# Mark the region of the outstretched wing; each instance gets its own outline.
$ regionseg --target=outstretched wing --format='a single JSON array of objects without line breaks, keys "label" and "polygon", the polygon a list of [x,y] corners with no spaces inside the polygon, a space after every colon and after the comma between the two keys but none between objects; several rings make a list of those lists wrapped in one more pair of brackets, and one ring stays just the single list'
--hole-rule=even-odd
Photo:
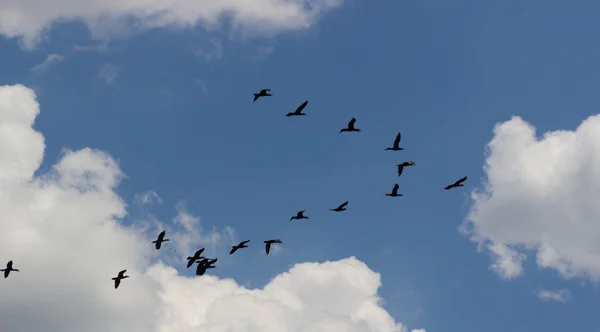
[{"label": "outstretched wing", "polygon": [[357,119],[353,118],[349,121],[348,126],[348,128],[351,129],[355,129],[354,125],[355,125],[356,120]]},{"label": "outstretched wing", "polygon": [[266,245],[266,249],[265,247],[266,251],[266,254],[269,255],[270,250],[271,246],[271,242],[267,242]]},{"label": "outstretched wing", "polygon": [[342,209],[343,208],[347,205],[348,205],[349,201],[345,201],[345,202],[341,204],[338,208],[338,209]]},{"label": "outstretched wing", "polygon": [[402,176],[401,175],[403,171],[404,165],[403,167],[401,163],[399,166],[398,164],[398,176]]},{"label": "outstretched wing", "polygon": [[399,132],[396,137],[395,141],[394,142],[394,147],[399,147],[399,144],[401,140],[401,133]]},{"label": "outstretched wing", "polygon": [[242,245],[244,245],[248,243],[249,242],[251,241],[249,240],[245,240],[247,241],[243,241],[239,244]]},{"label": "outstretched wing", "polygon": [[307,106],[308,102],[309,101],[306,101],[300,105],[296,110],[295,112],[296,114],[300,114],[305,107]]},{"label": "outstretched wing", "polygon": [[158,239],[158,241],[162,241],[163,240],[166,233],[166,231],[164,230],[159,234]]},{"label": "outstretched wing", "polygon": [[460,179],[461,180],[456,181],[454,185],[458,185],[467,180],[467,176],[464,177]]},{"label": "outstretched wing", "polygon": [[399,185],[396,183],[393,188],[393,192],[396,193],[399,188]]}]

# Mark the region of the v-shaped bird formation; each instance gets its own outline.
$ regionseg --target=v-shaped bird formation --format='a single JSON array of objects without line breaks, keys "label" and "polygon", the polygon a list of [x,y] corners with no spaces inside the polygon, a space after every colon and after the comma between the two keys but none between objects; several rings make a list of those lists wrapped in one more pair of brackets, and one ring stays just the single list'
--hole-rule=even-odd
[{"label": "v-shaped bird formation", "polygon": [[[201,276],[205,274],[208,269],[216,268],[216,263],[219,258],[209,258],[202,256],[206,248],[201,248],[195,252],[193,256],[186,258],[187,261],[186,268],[190,268],[193,264],[197,264],[196,271],[196,275]],[[156,250],[160,250],[164,242],[171,241],[166,237],[166,230],[162,230],[155,241],[151,241]],[[306,100],[293,111],[284,115],[288,117],[308,115],[302,111],[308,106],[308,100]],[[339,134],[346,132],[361,132],[361,129],[355,126],[357,119],[353,117],[348,123],[346,127],[340,130]],[[402,135],[398,132],[391,147],[385,148],[385,151],[402,151],[405,149],[400,146]],[[397,165],[397,176],[400,177],[403,173],[405,167],[417,166],[414,161],[408,160]],[[120,285],[122,280],[130,277],[125,274],[127,270],[125,269],[119,272],[117,276],[112,278],[114,282],[114,288],[117,289]],[[269,255],[273,244],[283,244],[282,240],[276,238],[264,241],[266,255]],[[248,248],[249,239],[232,246],[229,253],[231,255],[244,248]],[[13,267],[13,261],[11,260],[6,264],[6,268],[0,270],[4,274],[4,278],[7,278],[11,272],[21,272]],[[267,88],[253,94],[255,103],[259,98],[274,96],[270,93],[271,89]],[[448,185],[442,189],[447,190],[460,187],[464,187],[464,183],[467,179],[467,176],[464,177],[451,184]],[[395,183],[391,191],[384,195],[390,197],[401,197],[405,195],[398,192],[399,188],[399,184]],[[300,210],[294,215],[290,217],[289,221],[305,219],[310,219],[305,214],[306,210]],[[338,212],[347,211],[349,201],[347,200],[336,207],[328,210]]]}]

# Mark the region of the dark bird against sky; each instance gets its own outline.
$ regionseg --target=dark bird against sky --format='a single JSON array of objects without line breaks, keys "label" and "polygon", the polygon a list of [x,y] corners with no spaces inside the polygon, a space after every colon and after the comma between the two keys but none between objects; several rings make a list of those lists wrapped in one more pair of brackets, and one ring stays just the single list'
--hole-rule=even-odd
[{"label": "dark bird against sky", "polygon": [[289,117],[292,116],[298,116],[307,115],[304,113],[302,113],[302,110],[307,106],[308,102],[309,101],[306,101],[300,105],[295,111],[296,112],[290,112],[285,115]]},{"label": "dark bird against sky", "polygon": [[240,242],[238,245],[234,246],[232,246],[232,249],[230,251],[230,255],[234,253],[239,249],[244,248],[248,248],[247,243],[251,241],[249,240],[248,240]]},{"label": "dark bird against sky", "polygon": [[345,202],[338,206],[337,208],[333,209],[329,209],[329,210],[337,212],[339,212],[347,210],[346,207],[348,205],[349,201],[345,201]]},{"label": "dark bird against sky", "polygon": [[462,187],[464,186],[463,181],[464,183],[467,179],[467,176],[465,176],[454,183],[449,185],[444,188],[444,190],[449,190],[453,188]]},{"label": "dark bird against sky", "polygon": [[387,195],[385,196],[396,197],[403,196],[403,194],[398,194],[399,185],[396,183],[393,188],[391,192],[384,195]]},{"label": "dark bird against sky", "polygon": [[112,280],[114,280],[114,287],[116,290],[119,286],[122,279],[129,278],[129,276],[125,276],[124,273],[128,270],[123,270],[119,272],[117,277],[113,277]]},{"label": "dark bird against sky", "polygon": [[273,239],[264,241],[265,245],[266,254],[269,255],[271,247],[272,244],[275,243],[280,243],[278,244],[284,243],[279,239]]},{"label": "dark bird against sky", "polygon": [[296,215],[291,217],[290,220],[291,221],[295,219],[297,220],[304,219],[309,219],[309,217],[304,215],[305,210],[298,211]]},{"label": "dark bird against sky", "polygon": [[188,262],[187,264],[187,268],[191,267],[191,264],[192,266],[194,262],[202,258],[204,258],[200,255],[204,252],[205,248],[204,248],[197,250],[192,257],[187,257]]},{"label": "dark bird against sky", "polygon": [[13,262],[11,259],[7,264],[5,269],[0,269],[0,271],[4,272],[4,278],[6,278],[9,276],[10,272],[14,271],[15,272],[19,272],[19,270],[13,268]]},{"label": "dark bird against sky", "polygon": [[253,102],[254,102],[261,97],[271,96],[273,95],[269,93],[271,89],[267,88],[268,89],[263,89],[258,93],[254,93],[254,98]]},{"label": "dark bird against sky", "polygon": [[355,124],[356,120],[355,118],[352,118],[349,122],[347,127],[342,129],[341,129],[339,133],[346,132],[361,132],[361,129],[355,128]]},{"label": "dark bird against sky", "polygon": [[164,239],[166,232],[164,229],[159,235],[157,239],[157,240],[151,242],[155,244],[156,251],[157,249],[158,251],[161,247],[161,245],[163,242],[170,241],[169,239]]},{"label": "dark bird against sky", "polygon": [[404,148],[399,147],[399,146],[401,139],[401,133],[399,132],[396,137],[392,147],[389,147],[384,150],[388,150],[397,151],[404,150]]},{"label": "dark bird against sky", "polygon": [[406,161],[402,163],[397,165],[398,178],[400,176],[403,172],[404,167],[415,166],[415,163],[412,161]]}]

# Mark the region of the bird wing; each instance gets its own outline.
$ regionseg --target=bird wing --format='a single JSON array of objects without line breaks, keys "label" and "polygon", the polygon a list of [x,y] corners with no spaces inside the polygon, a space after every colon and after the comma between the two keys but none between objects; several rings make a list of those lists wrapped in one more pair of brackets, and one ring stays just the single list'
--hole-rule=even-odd
[{"label": "bird wing", "polygon": [[7,264],[7,269],[10,269],[8,270],[12,269],[13,262],[11,259]]},{"label": "bird wing", "polygon": [[396,137],[395,142],[394,140],[394,145],[395,147],[399,147],[399,144],[401,140],[401,133],[399,132]]},{"label": "bird wing", "polygon": [[397,192],[398,188],[399,190],[399,185],[396,183],[393,188],[393,191],[396,192]]},{"label": "bird wing", "polygon": [[271,246],[271,242],[267,242],[266,244],[266,248],[265,248],[267,256],[269,254]]},{"label": "bird wing", "polygon": [[402,174],[404,166],[400,165],[398,165],[398,176],[400,176]]},{"label": "bird wing", "polygon": [[461,184],[463,182],[467,180],[467,176],[464,177],[459,180],[455,182],[455,185]]},{"label": "bird wing", "polygon": [[162,241],[166,233],[166,231],[164,230],[159,234],[158,239],[160,241]]},{"label": "bird wing", "polygon": [[348,126],[348,128],[351,129],[355,129],[354,127],[356,120],[357,119],[353,118],[349,121]]},{"label": "bird wing", "polygon": [[194,255],[194,257],[198,258],[202,254],[205,249],[206,248],[202,248],[202,249],[197,250]]},{"label": "bird wing", "polygon": [[303,109],[307,106],[308,102],[309,101],[306,101],[300,105],[296,110],[295,112],[296,114],[300,114]]},{"label": "bird wing", "polygon": [[236,246],[232,246],[232,249],[230,251],[230,255],[237,251],[237,247]]},{"label": "bird wing", "polygon": [[263,89],[258,93],[261,95],[266,94],[266,93],[268,89]]},{"label": "bird wing", "polygon": [[341,209],[345,207],[347,204],[348,206],[349,201],[347,201],[343,203],[337,208]]},{"label": "bird wing", "polygon": [[251,241],[249,240],[244,240],[246,241],[242,241],[240,244],[240,245],[244,245],[249,242]]}]

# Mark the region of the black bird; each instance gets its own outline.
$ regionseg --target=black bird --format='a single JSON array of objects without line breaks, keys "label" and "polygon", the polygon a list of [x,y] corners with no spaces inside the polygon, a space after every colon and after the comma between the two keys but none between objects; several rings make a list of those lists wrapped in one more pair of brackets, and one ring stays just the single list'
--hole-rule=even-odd
[{"label": "black bird", "polygon": [[124,273],[128,270],[123,270],[119,272],[117,277],[113,277],[112,280],[114,280],[114,287],[116,290],[119,286],[122,279],[129,278],[129,276],[125,276]]},{"label": "black bird", "polygon": [[309,217],[305,216],[304,215],[305,210],[300,210],[302,211],[297,212],[297,215],[291,217],[290,220],[291,221],[295,219],[299,220],[302,219],[309,219]]},{"label": "black bird", "polygon": [[411,166],[415,166],[415,163],[412,161],[406,161],[402,163],[397,165],[398,169],[398,176],[402,176],[401,175],[403,171],[404,167]]},{"label": "black bird", "polygon": [[159,235],[157,239],[157,240],[151,242],[155,244],[155,247],[158,251],[161,247],[162,242],[170,241],[168,240],[170,239],[164,239],[166,232],[164,229]]},{"label": "black bird", "polygon": [[251,241],[250,240],[240,242],[238,245],[235,246],[232,246],[232,248],[230,252],[230,255],[234,253],[239,249],[244,248],[248,248],[247,243]]},{"label": "black bird", "polygon": [[387,193],[385,194],[386,196],[395,197],[403,196],[403,194],[398,194],[399,185],[396,183],[393,188],[391,192],[392,193]]},{"label": "black bird", "polygon": [[201,255],[205,249],[206,248],[202,248],[202,249],[197,250],[194,255],[195,256],[189,257],[187,257],[188,262],[187,264],[187,268],[191,267],[192,264],[196,261],[204,257],[201,256]]},{"label": "black bird", "polygon": [[346,132],[361,132],[361,129],[359,129],[355,128],[355,124],[356,120],[357,119],[353,118],[349,121],[347,128],[345,128],[341,129],[339,133]]},{"label": "black bird", "polygon": [[388,150],[397,151],[404,150],[404,148],[399,147],[399,144],[401,140],[401,134],[400,131],[397,135],[392,147],[389,147],[384,150]]},{"label": "black bird", "polygon": [[337,212],[339,212],[347,210],[345,207],[346,207],[347,204],[348,206],[349,201],[345,201],[345,202],[338,206],[337,208],[333,209],[329,209],[329,210]]},{"label": "black bird", "polygon": [[219,259],[212,259],[204,258],[203,260],[199,261],[197,261],[198,265],[196,271],[196,275],[200,276],[205,274],[206,270],[210,268],[216,268],[216,266],[212,265]]},{"label": "black bird", "polygon": [[273,239],[269,240],[263,241],[266,245],[265,250],[266,250],[266,254],[269,255],[271,247],[271,244],[276,243],[284,243],[279,239]]},{"label": "black bird", "polygon": [[0,269],[0,271],[3,271],[4,273],[4,278],[7,278],[12,271],[19,272],[19,270],[13,268],[13,262],[11,259],[7,264],[5,269]]},{"label": "black bird", "polygon": [[308,102],[309,101],[306,101],[300,105],[295,111],[296,112],[290,112],[285,115],[288,116],[296,116],[307,115],[304,113],[302,113],[302,110],[307,106]]},{"label": "black bird", "polygon": [[454,183],[449,185],[444,188],[444,190],[449,190],[453,188],[462,187],[464,186],[463,182],[467,180],[467,176],[464,177]]},{"label": "black bird", "polygon": [[258,93],[254,93],[254,98],[253,102],[254,102],[261,97],[271,96],[273,95],[267,92],[271,91],[271,89],[269,88],[265,89],[263,89]]}]

